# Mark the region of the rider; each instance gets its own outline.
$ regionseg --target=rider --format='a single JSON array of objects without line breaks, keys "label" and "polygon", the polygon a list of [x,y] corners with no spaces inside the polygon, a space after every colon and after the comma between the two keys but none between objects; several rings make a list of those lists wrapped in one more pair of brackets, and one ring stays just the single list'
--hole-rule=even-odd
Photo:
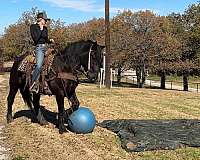
[{"label": "rider", "polygon": [[31,36],[34,42],[34,44],[36,47],[35,51],[36,55],[36,65],[33,74],[30,89],[30,91],[35,92],[39,91],[37,86],[36,83],[39,78],[41,70],[43,63],[44,57],[46,50],[46,44],[49,43],[54,43],[54,40],[52,39],[48,39],[48,30],[46,26],[46,22],[51,20],[47,17],[47,15],[45,11],[37,14],[37,23],[30,26],[30,30]]}]

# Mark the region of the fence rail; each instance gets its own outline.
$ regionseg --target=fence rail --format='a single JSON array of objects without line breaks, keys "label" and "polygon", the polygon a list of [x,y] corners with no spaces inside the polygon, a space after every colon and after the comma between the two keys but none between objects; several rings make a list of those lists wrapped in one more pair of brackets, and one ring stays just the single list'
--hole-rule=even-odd
[{"label": "fence rail", "polygon": [[[183,82],[181,81],[172,81],[166,80],[165,87],[166,89],[177,90],[183,90]],[[188,90],[191,91],[196,92],[200,92],[200,82],[188,82],[189,87]],[[145,81],[145,85],[152,87],[159,87],[160,89],[160,81],[156,80],[148,79]],[[134,76],[129,75],[127,76],[123,76],[123,77],[125,80],[125,82],[130,82],[134,84],[137,84],[137,78]]]},{"label": "fence rail", "polygon": [[[171,89],[172,90],[174,89],[183,90],[183,82],[179,81],[166,81],[165,85],[167,89]],[[199,92],[200,90],[199,85],[200,87],[200,82],[188,82],[189,87],[188,90],[190,91],[194,91]],[[149,86],[152,87],[156,84],[159,85],[158,87],[160,87],[160,82],[161,81],[150,80],[146,80],[149,81]]]}]

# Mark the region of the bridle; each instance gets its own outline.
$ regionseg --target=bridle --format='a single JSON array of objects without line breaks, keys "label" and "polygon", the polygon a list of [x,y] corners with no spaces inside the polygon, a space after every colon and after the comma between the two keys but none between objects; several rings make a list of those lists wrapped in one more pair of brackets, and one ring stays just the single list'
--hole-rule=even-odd
[{"label": "bridle", "polygon": [[88,59],[88,72],[91,68],[91,53],[93,52],[92,48],[94,44],[92,44],[90,48],[88,56],[89,56]]},{"label": "bridle", "polygon": [[[86,72],[89,72],[91,68],[91,57],[93,54],[93,52],[96,52],[92,49],[94,45],[93,43],[90,47],[90,49],[88,55],[88,71]],[[97,63],[100,64],[100,62]]]},{"label": "bridle", "polygon": [[[88,54],[88,69],[86,72],[83,66],[81,65],[80,69],[78,70],[81,71],[84,75],[88,76],[87,75],[91,68],[91,60],[92,52],[95,50],[92,50],[92,48],[94,45],[93,43],[90,47]],[[82,56],[85,55],[84,53]]]}]

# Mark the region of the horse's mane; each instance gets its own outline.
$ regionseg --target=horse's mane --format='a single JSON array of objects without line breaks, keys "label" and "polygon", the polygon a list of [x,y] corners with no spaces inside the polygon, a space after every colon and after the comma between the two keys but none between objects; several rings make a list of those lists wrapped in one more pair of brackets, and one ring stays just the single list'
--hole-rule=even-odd
[{"label": "horse's mane", "polygon": [[67,55],[72,54],[77,54],[77,51],[79,51],[85,47],[85,46],[90,44],[93,43],[91,40],[79,40],[79,41],[68,43],[68,44],[62,52],[61,50],[61,54],[69,54]]},{"label": "horse's mane", "polygon": [[64,50],[57,54],[56,59],[56,63],[60,65],[61,70],[65,70],[70,66],[74,69],[76,69],[78,62],[78,54],[80,54],[80,52],[86,49],[87,46],[87,49],[92,42],[91,40],[79,40],[81,41],[71,42],[73,43],[68,43],[68,44],[65,48]]}]

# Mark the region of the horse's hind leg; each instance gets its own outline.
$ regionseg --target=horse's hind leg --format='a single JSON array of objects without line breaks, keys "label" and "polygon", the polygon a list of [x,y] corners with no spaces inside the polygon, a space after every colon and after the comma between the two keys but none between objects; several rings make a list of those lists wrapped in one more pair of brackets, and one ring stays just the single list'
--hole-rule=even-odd
[{"label": "horse's hind leg", "polygon": [[40,94],[33,94],[33,103],[36,116],[37,119],[39,124],[42,125],[47,125],[48,123],[45,119],[41,110],[40,103]]},{"label": "horse's hind leg", "polygon": [[15,97],[18,90],[18,87],[16,86],[10,86],[9,94],[7,98],[7,123],[11,123],[13,121],[12,112],[12,106],[14,102]]},{"label": "horse's hind leg", "polygon": [[59,133],[62,134],[65,132],[67,132],[66,127],[64,125],[65,117],[64,102],[64,96],[58,96],[57,94],[56,99],[58,107],[58,123]]},{"label": "horse's hind leg", "polygon": [[24,101],[28,106],[31,110],[32,111],[33,111],[32,104],[32,98],[30,93],[28,87],[24,88],[25,87],[21,87],[20,90],[20,92]]}]

